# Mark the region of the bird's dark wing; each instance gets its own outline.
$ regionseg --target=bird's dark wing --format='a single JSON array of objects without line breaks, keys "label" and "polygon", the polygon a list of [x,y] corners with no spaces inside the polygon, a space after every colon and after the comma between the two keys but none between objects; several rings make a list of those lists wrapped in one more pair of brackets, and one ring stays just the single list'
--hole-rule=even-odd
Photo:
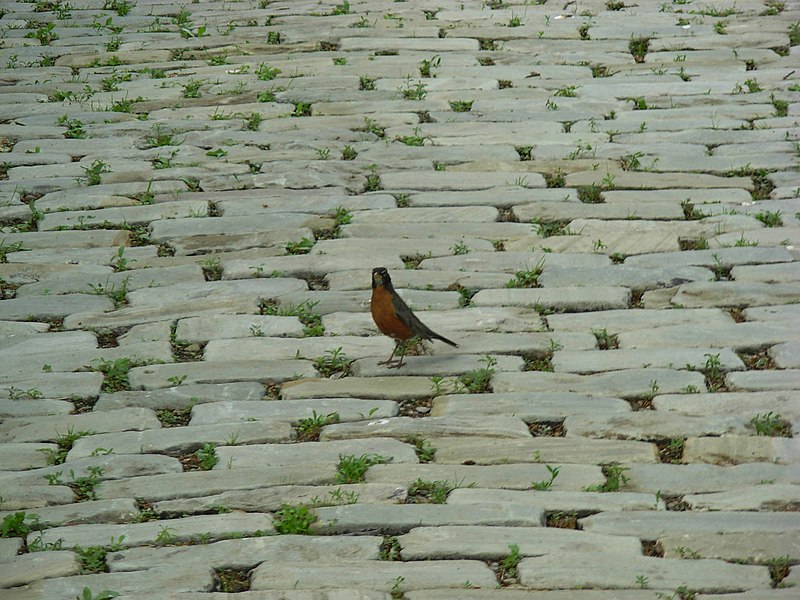
[{"label": "bird's dark wing", "polygon": [[394,293],[392,299],[393,306],[397,316],[415,335],[425,339],[437,339],[457,348],[457,344],[433,331],[420,321],[398,294]]}]

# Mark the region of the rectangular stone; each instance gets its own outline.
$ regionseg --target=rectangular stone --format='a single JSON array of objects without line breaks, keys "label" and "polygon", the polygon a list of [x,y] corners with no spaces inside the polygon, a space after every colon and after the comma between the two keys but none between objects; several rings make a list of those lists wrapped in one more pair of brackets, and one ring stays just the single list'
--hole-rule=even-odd
[{"label": "rectangular stone", "polygon": [[480,306],[498,305],[503,306],[518,306],[574,312],[616,309],[627,307],[630,301],[630,290],[623,287],[598,286],[593,288],[571,287],[525,289],[504,289],[482,290],[475,295],[472,300],[475,305]]},{"label": "rectangular stone", "polygon": [[704,416],[688,415],[679,415],[645,410],[607,416],[585,415],[568,416],[563,423],[569,438],[575,437],[647,440],[674,439],[689,436],[744,434],[748,433],[750,422],[747,417],[729,414]]},{"label": "rectangular stone", "polygon": [[625,474],[628,479],[625,489],[629,491],[649,492],[654,494],[658,492],[668,496],[680,496],[693,493],[709,493],[757,485],[767,482],[772,483],[800,484],[800,468],[795,464],[785,466],[768,463],[751,463],[729,466],[722,466],[706,464],[693,464],[683,465],[659,464],[647,465],[631,463],[627,465],[628,469]]},{"label": "rectangular stone", "polygon": [[[125,523],[130,522],[138,518],[140,514],[133,499],[127,498],[89,501],[45,507],[36,507],[35,513],[28,513],[38,515],[37,521],[43,528],[52,527],[93,523]],[[13,513],[3,510],[0,514],[0,520]]]},{"label": "rectangular stone", "polygon": [[596,415],[626,413],[631,410],[630,404],[618,398],[591,396],[568,392],[531,393],[452,394],[439,396],[432,401],[431,416],[467,416],[471,417],[491,415],[514,415],[527,422],[542,421],[559,421],[576,414]]},{"label": "rectangular stone", "polygon": [[161,428],[161,424],[151,410],[140,408],[126,408],[114,411],[94,412],[79,414],[29,418],[6,419],[0,426],[0,432],[6,435],[8,441],[28,442],[39,441],[54,441],[71,429],[75,431],[88,431],[92,433],[101,433]]},{"label": "rectangular stone", "polygon": [[267,381],[279,383],[284,381],[308,377],[315,377],[317,373],[310,361],[300,360],[266,360],[253,359],[209,362],[205,361],[150,365],[131,369],[129,375],[131,390],[149,390],[174,386],[176,380],[189,384],[217,384],[248,381],[256,382]]},{"label": "rectangular stone", "polygon": [[745,415],[772,412],[793,418],[800,418],[800,392],[788,391],[750,392],[723,392],[695,394],[665,394],[656,396],[653,401],[654,409],[662,411],[674,411],[686,414],[707,415],[729,413]]},{"label": "rectangular stone", "polygon": [[606,536],[567,529],[517,526],[475,526],[457,526],[419,527],[397,538],[401,546],[404,560],[439,560],[445,558],[474,559],[491,561],[508,555],[510,543],[516,545],[521,556],[557,555],[563,552],[590,553],[612,551],[620,555],[641,556],[641,544],[637,538],[622,536]]},{"label": "rectangular stone", "polygon": [[672,310],[647,310],[649,309],[599,311],[585,314],[581,313],[555,314],[547,316],[548,325],[555,331],[600,331],[605,328],[608,333],[618,333],[624,331],[674,325],[703,325],[734,324],[733,320],[729,314],[721,309],[707,308]]},{"label": "rectangular stone", "polygon": [[197,404],[237,401],[245,402],[259,400],[264,396],[265,388],[262,384],[251,382],[237,382],[226,384],[185,384],[168,388],[146,391],[122,391],[111,393],[102,393],[94,407],[94,411],[102,411],[131,406],[147,408],[155,410],[168,408],[173,409],[191,408]]},{"label": "rectangular stone", "polygon": [[[508,503],[541,508],[549,514],[558,513],[574,513],[582,515],[604,511],[631,511],[664,509],[663,501],[654,501],[653,495],[633,492],[617,492],[613,493],[580,491],[528,490],[524,491],[508,490],[495,490],[472,488],[461,488],[452,491],[447,498],[447,505],[492,503]],[[553,481],[553,485],[560,474],[560,468],[558,474]]]},{"label": "rectangular stone", "polygon": [[693,348],[638,348],[636,349],[615,349],[592,351],[559,350],[553,353],[552,361],[554,372],[567,372],[581,374],[586,374],[624,369],[651,367],[664,368],[685,368],[689,370],[703,370],[710,359],[717,359],[719,363],[717,368],[722,372],[745,369],[745,365],[731,349]]},{"label": "rectangular stone", "polygon": [[468,580],[472,586],[484,588],[496,586],[494,574],[488,566],[479,561],[442,560],[433,562],[416,561],[404,562],[371,561],[365,562],[350,562],[345,569],[340,565],[318,565],[310,570],[307,562],[296,563],[282,562],[264,564],[256,568],[251,577],[251,590],[285,589],[287,582],[292,581],[292,589],[320,589],[335,580],[338,587],[348,587],[376,589],[388,592],[392,590],[402,591],[417,589],[463,587]]},{"label": "rectangular stone", "polygon": [[729,592],[770,588],[771,583],[768,571],[765,567],[729,564],[723,561],[709,559],[690,561],[643,556],[625,558],[607,553],[585,554],[568,553],[526,558],[519,563],[520,580],[524,585],[540,589],[629,588],[637,585],[637,581],[646,581],[649,587],[672,590],[681,586],[701,592]]},{"label": "rectangular stone", "polygon": [[527,426],[520,418],[508,416],[486,416],[477,421],[471,418],[430,416],[424,419],[417,419],[410,417],[400,417],[376,419],[349,423],[330,424],[323,427],[320,437],[321,441],[366,438],[380,436],[402,438],[410,436],[437,437],[443,436],[452,437],[473,437],[530,438],[530,433]]},{"label": "rectangular stone", "polygon": [[596,464],[616,462],[628,462],[651,463],[657,461],[657,451],[656,446],[647,442],[604,439],[591,439],[575,437],[537,437],[526,440],[487,438],[475,438],[464,440],[457,438],[436,438],[430,443],[437,448],[436,459],[439,463],[461,464],[467,461],[481,465],[498,465],[509,462],[521,463],[526,462]]}]

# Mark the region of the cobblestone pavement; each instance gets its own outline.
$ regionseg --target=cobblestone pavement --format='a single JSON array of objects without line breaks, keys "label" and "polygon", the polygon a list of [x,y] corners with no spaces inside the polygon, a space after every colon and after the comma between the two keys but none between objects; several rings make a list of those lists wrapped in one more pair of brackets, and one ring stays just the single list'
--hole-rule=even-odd
[{"label": "cobblestone pavement", "polygon": [[[462,600],[797,599],[800,552],[800,378],[800,1],[572,1],[269,0],[170,2],[154,0],[7,0],[0,5],[0,365],[0,597],[4,600],[162,600]],[[460,345],[409,344],[407,364],[399,370],[376,364],[394,348],[369,318],[370,270],[387,266],[398,290],[426,324]]]}]

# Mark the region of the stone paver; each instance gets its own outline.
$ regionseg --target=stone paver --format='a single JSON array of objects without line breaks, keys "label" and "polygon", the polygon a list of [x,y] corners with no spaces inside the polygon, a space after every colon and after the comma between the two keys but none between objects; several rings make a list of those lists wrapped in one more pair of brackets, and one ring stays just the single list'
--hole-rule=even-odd
[{"label": "stone paver", "polygon": [[[564,2],[255,0],[174,4],[151,0],[80,3],[8,1],[0,9],[0,427],[0,581],[3,600],[69,600],[115,592],[125,599],[222,600],[235,592],[254,600],[455,600],[640,600],[698,593],[698,600],[783,600],[800,581],[796,536],[800,461],[800,232],[798,2]],[[379,364],[394,348],[370,318],[370,269],[388,268],[398,292],[426,325],[459,346],[433,341],[410,348],[402,369]],[[71,545],[108,545],[124,536],[123,551],[108,551],[96,572],[86,572]],[[788,577],[773,589],[767,563],[789,555]],[[512,542],[520,547],[518,573],[497,576]],[[442,491],[443,504],[420,502],[428,488]]]}]

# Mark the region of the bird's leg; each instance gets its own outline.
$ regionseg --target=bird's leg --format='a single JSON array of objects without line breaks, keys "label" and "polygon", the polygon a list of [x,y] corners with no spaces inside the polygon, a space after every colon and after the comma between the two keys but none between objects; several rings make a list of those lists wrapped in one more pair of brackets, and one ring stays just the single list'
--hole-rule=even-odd
[{"label": "bird's leg", "polygon": [[390,368],[399,368],[404,365],[404,357],[406,352],[407,346],[407,340],[404,341],[397,344],[399,348],[402,344],[399,360],[396,364],[392,364],[387,367]]},{"label": "bird's leg", "polygon": [[394,348],[389,358],[385,361],[380,361],[376,364],[381,365],[385,364],[387,365],[391,365],[393,361],[392,360],[401,342],[397,340]]}]

